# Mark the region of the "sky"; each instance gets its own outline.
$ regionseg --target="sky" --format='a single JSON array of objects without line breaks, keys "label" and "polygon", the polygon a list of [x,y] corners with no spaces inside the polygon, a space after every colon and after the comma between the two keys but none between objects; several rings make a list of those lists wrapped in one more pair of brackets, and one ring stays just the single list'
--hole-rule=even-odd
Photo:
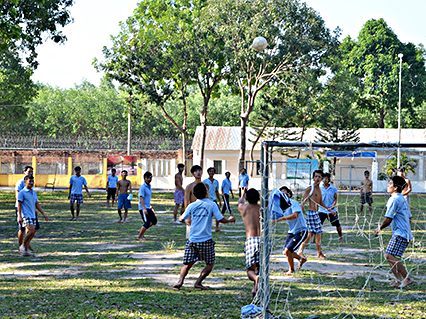
[{"label": "sky", "polygon": [[[115,0],[75,0],[74,5],[69,9],[75,22],[62,29],[68,39],[65,44],[61,45],[48,41],[37,48],[39,66],[32,78],[35,82],[39,82],[63,88],[70,88],[86,79],[94,85],[98,85],[103,74],[96,71],[92,65],[94,58],[102,59],[102,48],[111,46],[110,36],[119,34],[119,22],[124,21],[132,14],[137,5],[138,0],[123,0],[119,2]],[[334,30],[338,25],[342,30],[342,38],[349,36],[356,38],[364,23],[369,20],[383,18],[403,43],[411,42],[417,45],[421,43],[426,45],[426,20],[424,16],[426,9],[426,0],[409,0],[404,2],[393,0],[304,0],[308,5],[318,11],[329,29]]]}]

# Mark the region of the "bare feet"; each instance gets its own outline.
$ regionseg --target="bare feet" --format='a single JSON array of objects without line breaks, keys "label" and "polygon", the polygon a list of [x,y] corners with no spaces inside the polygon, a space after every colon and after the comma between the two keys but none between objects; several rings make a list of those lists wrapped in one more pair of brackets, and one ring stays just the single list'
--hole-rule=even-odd
[{"label": "bare feet", "polygon": [[303,258],[302,256],[298,264],[297,269],[300,270],[305,262],[307,262],[307,258],[303,256]]},{"label": "bare feet", "polygon": [[116,222],[119,223],[123,222],[122,221],[122,219],[120,219]]},{"label": "bare feet", "polygon": [[29,250],[32,252],[35,252],[35,248],[34,250],[31,246],[29,246]]},{"label": "bare feet", "polygon": [[290,270],[287,272],[283,274],[286,276],[290,276],[294,274],[295,272]]},{"label": "bare feet", "polygon": [[74,220],[74,221],[78,221],[78,217],[77,216]]},{"label": "bare feet", "polygon": [[179,282],[171,288],[178,290],[182,287],[183,283]]},{"label": "bare feet", "polygon": [[124,224],[128,222],[125,220],[122,221],[123,225]]},{"label": "bare feet", "polygon": [[402,283],[399,287],[402,288],[406,287],[414,282],[411,278],[407,277]]},{"label": "bare feet", "polygon": [[138,237],[138,240],[142,242],[146,241],[146,240],[145,236],[141,236],[143,237]]},{"label": "bare feet", "polygon": [[206,290],[210,289],[210,288],[209,286],[205,286],[201,284],[195,284],[194,287],[195,289]]},{"label": "bare feet", "polygon": [[73,217],[68,221],[74,221],[75,219],[75,217]]},{"label": "bare feet", "polygon": [[303,259],[307,259],[305,255],[301,252],[299,251],[297,254]]},{"label": "bare feet", "polygon": [[400,281],[396,281],[392,283],[391,282],[390,287],[400,287],[401,283]]},{"label": "bare feet", "polygon": [[342,237],[339,238],[340,243],[342,243],[343,245],[344,242]]},{"label": "bare feet", "polygon": [[221,232],[222,234],[223,231],[221,229],[217,228],[216,227],[215,232]]},{"label": "bare feet", "polygon": [[321,259],[325,259],[326,258],[324,254],[323,254],[321,250],[317,255],[317,258]]}]

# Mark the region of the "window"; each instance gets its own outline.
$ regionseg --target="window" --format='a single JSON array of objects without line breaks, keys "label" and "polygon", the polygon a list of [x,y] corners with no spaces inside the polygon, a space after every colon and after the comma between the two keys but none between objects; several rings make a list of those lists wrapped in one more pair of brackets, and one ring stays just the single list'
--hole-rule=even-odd
[{"label": "window", "polygon": [[213,165],[216,171],[216,174],[222,174],[222,160],[214,160],[213,163]]}]

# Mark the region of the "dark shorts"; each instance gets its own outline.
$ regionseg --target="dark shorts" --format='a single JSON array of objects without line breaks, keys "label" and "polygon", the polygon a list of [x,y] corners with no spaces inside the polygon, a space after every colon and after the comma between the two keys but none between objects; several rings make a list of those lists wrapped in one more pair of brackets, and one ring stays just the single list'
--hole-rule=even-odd
[{"label": "dark shorts", "polygon": [[390,255],[398,257],[402,257],[403,254],[408,245],[409,241],[408,241],[404,238],[399,236],[393,235],[390,240],[386,249],[385,253],[389,254]]},{"label": "dark shorts", "polygon": [[[23,231],[27,230],[26,229],[26,227],[21,225],[21,224],[18,223],[20,222],[17,222],[18,226],[18,230]],[[38,219],[36,216],[36,221],[34,225],[35,225],[35,230],[36,230],[40,229],[40,225],[38,221]],[[16,215],[17,213],[18,215],[17,209],[15,206]],[[17,214],[17,219],[18,217],[18,216]]]},{"label": "dark shorts", "polygon": [[306,240],[308,233],[307,231],[303,231],[296,234],[289,233],[286,240],[283,250],[283,252],[286,247],[289,251],[293,252],[299,248],[302,243]]},{"label": "dark shorts", "polygon": [[320,219],[317,211],[312,211],[308,210],[305,216],[306,221],[309,233],[314,233],[321,234],[323,233],[321,221]]},{"label": "dark shorts", "polygon": [[361,193],[361,205],[366,204],[364,203],[371,204],[373,203],[373,199],[374,198],[370,197],[372,193],[370,192],[366,193]]},{"label": "dark shorts", "polygon": [[183,264],[187,264],[193,262],[200,261],[204,261],[208,264],[214,264],[215,260],[215,248],[214,250],[215,242],[211,239],[203,242],[198,243],[192,242],[188,240],[185,246],[185,250],[184,255]]},{"label": "dark shorts", "polygon": [[229,203],[229,194],[224,194],[223,197],[223,201],[224,201],[221,213],[222,213],[223,216],[226,212],[230,212],[228,213],[232,214]]},{"label": "dark shorts", "polygon": [[71,193],[70,198],[70,203],[74,203],[76,200],[77,204],[82,204],[83,202],[83,195],[81,194],[75,194]]},{"label": "dark shorts", "polygon": [[330,222],[332,226],[339,227],[340,225],[339,219],[337,213],[335,217],[333,214],[329,213],[330,214],[326,213],[319,212],[319,216],[321,221],[322,226],[327,218]]},{"label": "dark shorts", "polygon": [[112,198],[112,200],[115,200],[116,193],[117,189],[115,188],[108,188],[107,193],[107,198],[108,200]]},{"label": "dark shorts", "polygon": [[120,208],[128,209],[132,208],[131,203],[131,201],[126,198],[130,195],[126,193],[124,194],[119,194],[117,201],[117,209],[122,209]]},{"label": "dark shorts", "polygon": [[246,240],[244,248],[244,249],[246,260],[246,269],[248,269],[254,265],[259,264],[260,244],[260,237],[251,237],[247,239]]},{"label": "dark shorts", "polygon": [[[147,229],[150,227],[157,224],[157,219],[152,209],[147,209],[148,213],[146,216],[143,211],[144,210],[141,210],[139,211],[141,215],[143,221],[145,222],[143,226],[144,227]],[[152,225],[151,224],[152,222]]]}]

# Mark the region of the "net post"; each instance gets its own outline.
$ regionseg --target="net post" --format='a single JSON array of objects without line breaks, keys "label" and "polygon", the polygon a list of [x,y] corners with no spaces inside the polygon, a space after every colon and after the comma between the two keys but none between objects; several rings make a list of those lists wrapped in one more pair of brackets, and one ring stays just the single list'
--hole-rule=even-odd
[{"label": "net post", "polygon": [[269,146],[267,142],[263,142],[261,150],[261,171],[262,175],[261,186],[261,214],[262,218],[260,226],[261,228],[260,263],[259,275],[260,299],[260,304],[262,308],[262,318],[267,319],[269,318],[268,310],[270,297],[269,294],[269,260],[270,256],[269,243],[269,224],[267,206],[268,208],[268,194],[269,162],[268,164],[269,159],[268,154]]}]

